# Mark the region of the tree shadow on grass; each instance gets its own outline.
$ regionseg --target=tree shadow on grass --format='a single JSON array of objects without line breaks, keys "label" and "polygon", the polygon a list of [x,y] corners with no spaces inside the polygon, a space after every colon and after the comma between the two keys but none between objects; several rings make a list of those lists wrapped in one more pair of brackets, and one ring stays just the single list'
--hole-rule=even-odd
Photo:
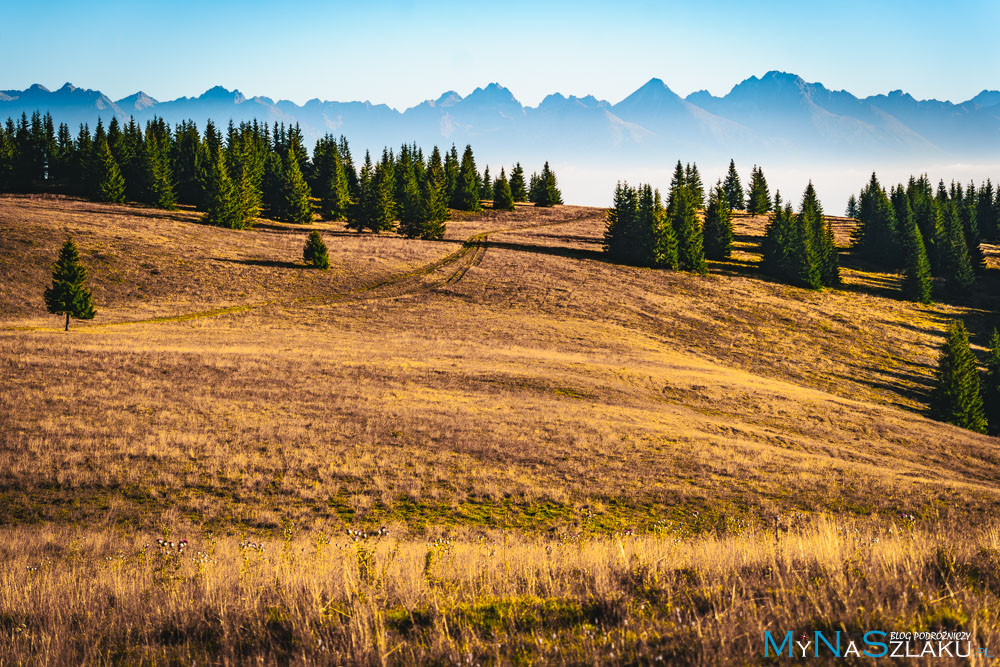
[{"label": "tree shadow on grass", "polygon": [[88,207],[74,208],[74,212],[86,213],[101,216],[107,216],[111,214],[130,214],[140,217],[188,223],[205,224],[202,219],[202,214],[189,210],[177,209],[179,210],[160,209],[152,208],[136,204],[118,205],[129,210],[125,211],[117,211],[106,208]]},{"label": "tree shadow on grass", "polygon": [[551,246],[535,244],[487,240],[486,245],[488,249],[501,249],[577,259],[587,259],[606,263],[621,264],[611,260],[605,252],[596,250],[572,248],[564,246]]},{"label": "tree shadow on grass", "polygon": [[294,226],[290,224],[281,224],[265,220],[258,220],[250,227],[254,231],[278,234],[289,234],[294,235],[307,234],[314,230],[320,231],[323,235],[339,237],[357,236],[360,234],[352,230],[342,229],[332,229],[318,228],[311,224],[303,224],[298,226]]},{"label": "tree shadow on grass", "polygon": [[[871,375],[875,377],[861,377],[852,374],[838,373],[832,374],[836,377],[846,381],[861,384],[876,390],[880,390],[921,405],[926,403],[934,386],[928,377],[905,371],[889,371],[872,369]],[[886,397],[886,403],[900,409],[929,417],[928,409],[914,409],[912,404]]]},{"label": "tree shadow on grass", "polygon": [[222,258],[211,258],[213,261],[236,264],[240,264],[246,266],[253,266],[275,268],[308,269],[312,268],[301,262],[292,262],[277,260],[255,259],[244,259]]}]

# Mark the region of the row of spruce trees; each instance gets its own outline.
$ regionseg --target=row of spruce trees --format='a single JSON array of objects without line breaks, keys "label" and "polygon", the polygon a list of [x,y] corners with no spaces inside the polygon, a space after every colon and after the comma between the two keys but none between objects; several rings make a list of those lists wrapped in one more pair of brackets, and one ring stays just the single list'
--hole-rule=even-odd
[{"label": "row of spruce trees", "polygon": [[[839,256],[829,218],[825,216],[813,185],[807,185],[797,214],[777,191],[772,199],[762,169],[754,165],[746,196],[733,160],[724,180],[719,180],[706,198],[697,165],[677,163],[665,207],[658,191],[649,185],[630,186],[620,182],[616,188],[604,239],[605,249],[614,260],[637,265],[705,272],[704,259],[728,260],[732,241],[732,212],[742,207],[751,215],[771,214],[762,244],[761,272],[787,283],[813,289],[840,285]],[[849,198],[847,215],[859,221],[852,234],[851,249],[860,258],[883,270],[903,273],[902,290],[907,299],[929,304],[936,288],[950,295],[967,294],[986,267],[981,242],[1000,242],[1000,192],[988,179],[982,186],[939,183],[935,191],[926,174],[886,190],[874,174],[859,196]]]},{"label": "row of spruce trees", "polygon": [[[704,206],[705,192],[697,166],[692,164],[684,165],[678,161],[673,175],[665,206],[659,191],[648,184],[640,184],[634,187],[620,181],[616,187],[613,204],[608,214],[604,240],[605,250],[614,260],[630,264],[706,273],[706,246],[711,259],[718,255],[729,255],[732,241],[731,219],[720,222],[719,228],[710,240],[704,236],[708,225],[703,226],[696,212]],[[712,192],[713,201],[722,199],[718,185]]]},{"label": "row of spruce trees", "polygon": [[361,168],[356,169],[346,137],[321,137],[309,156],[300,127],[243,122],[238,127],[230,123],[224,135],[210,120],[201,134],[194,123],[186,120],[173,128],[157,117],[141,127],[132,119],[124,126],[113,117],[106,130],[100,118],[92,135],[85,124],[74,138],[65,123],[55,130],[51,115],[32,114],[0,126],[0,192],[64,191],[106,202],[133,201],[167,209],[183,203],[201,209],[209,223],[237,229],[248,227],[259,217],[302,223],[313,220],[315,199],[323,219],[345,222],[349,228],[376,232],[394,229],[398,220],[400,232],[415,237],[440,238],[450,209],[479,211],[482,200],[491,200],[495,209],[512,210],[515,202],[529,201],[541,207],[562,203],[556,178],[548,163],[528,180],[519,162],[508,177],[504,168],[494,180],[487,169],[480,175],[469,145],[460,157],[455,146],[443,154],[436,146],[427,158],[419,147],[403,145],[396,154],[387,148],[376,163],[367,152]]},{"label": "row of spruce trees", "polygon": [[706,273],[706,259],[725,261],[731,256],[733,237],[733,211],[745,205],[753,215],[762,215],[776,209],[764,237],[762,269],[767,273],[790,283],[813,288],[836,285],[840,282],[838,256],[830,223],[825,217],[812,183],[806,188],[799,215],[794,215],[790,206],[782,207],[779,193],[772,199],[762,170],[754,166],[747,199],[733,161],[725,179],[718,181],[707,196],[696,164],[677,162],[665,206],[658,190],[647,184],[633,187],[624,182],[617,185],[604,236],[605,249],[614,260],[631,264]]},{"label": "row of spruce trees", "polygon": [[911,177],[906,185],[898,184],[887,192],[874,174],[858,197],[851,196],[846,213],[859,221],[852,240],[854,249],[872,264],[888,271],[902,271],[905,275],[904,290],[908,298],[926,303],[932,300],[935,276],[942,279],[944,289],[952,294],[966,294],[974,287],[977,277],[986,269],[981,242],[1000,242],[1000,194],[988,179],[980,188],[971,183],[965,188],[954,182],[947,188],[942,180],[935,190],[927,176]]}]

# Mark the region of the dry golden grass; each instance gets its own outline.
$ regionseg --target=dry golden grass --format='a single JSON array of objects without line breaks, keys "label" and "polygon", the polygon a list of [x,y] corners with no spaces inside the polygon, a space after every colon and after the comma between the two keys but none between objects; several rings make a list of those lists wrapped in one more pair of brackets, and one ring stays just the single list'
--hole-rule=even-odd
[{"label": "dry golden grass", "polygon": [[[575,207],[462,217],[441,243],[348,233],[324,224],[333,270],[305,269],[300,252],[309,228],[268,222],[244,233],[201,226],[194,215],[55,198],[1,197],[0,219],[0,521],[8,563],[0,578],[0,631],[24,626],[0,648],[0,661],[269,661],[392,662],[465,660],[603,662],[665,660],[712,663],[717,641],[725,658],[742,662],[760,657],[762,628],[846,625],[957,623],[994,642],[995,584],[946,573],[952,555],[973,568],[995,544],[992,520],[1000,497],[997,441],[921,417],[940,341],[949,318],[964,317],[981,344],[995,310],[995,275],[970,302],[918,306],[896,298],[899,278],[846,263],[844,289],[810,292],[763,280],[754,270],[764,219],[740,218],[734,260],[712,264],[708,277],[612,265],[601,255],[602,211]],[[75,235],[90,274],[99,317],[64,334],[40,302],[50,266],[66,233]],[[360,587],[356,546],[314,555],[317,535],[385,526],[393,531],[375,557],[392,571]],[[135,554],[164,529],[192,540],[192,551],[207,548],[206,530],[218,535],[218,563],[201,576],[190,559],[164,580],[170,562]],[[269,544],[262,561],[242,580],[238,534]],[[428,539],[454,537],[438,575],[422,574]],[[507,538],[507,566],[486,565],[482,555]],[[836,535],[855,526],[884,545],[876,549]],[[918,517],[917,532],[897,533],[900,511]],[[774,536],[794,511],[804,516],[789,535]],[[291,523],[297,531],[283,557],[281,531]],[[976,535],[941,555],[966,529]],[[25,574],[48,554],[51,569]],[[850,224],[837,222],[838,241],[845,244]],[[327,619],[318,609],[334,602],[340,612]],[[89,586],[73,594],[71,584],[81,575]],[[827,574],[805,576],[814,559]],[[40,596],[72,603],[37,605]]]},{"label": "dry golden grass", "polygon": [[991,527],[971,534],[962,526],[927,531],[907,519],[858,522],[821,518],[784,532],[734,525],[727,534],[691,538],[670,523],[654,534],[540,541],[504,534],[420,542],[392,536],[353,540],[343,535],[299,535],[291,528],[280,537],[247,547],[239,537],[193,536],[186,550],[141,543],[136,537],[53,528],[2,530],[0,548],[0,655],[35,664],[177,663],[410,664],[425,663],[714,664],[763,660],[765,630],[780,639],[787,632],[844,632],[874,654],[856,635],[873,629],[885,632],[960,630],[972,633],[969,645],[951,647],[952,655],[1000,644],[1000,532]]}]

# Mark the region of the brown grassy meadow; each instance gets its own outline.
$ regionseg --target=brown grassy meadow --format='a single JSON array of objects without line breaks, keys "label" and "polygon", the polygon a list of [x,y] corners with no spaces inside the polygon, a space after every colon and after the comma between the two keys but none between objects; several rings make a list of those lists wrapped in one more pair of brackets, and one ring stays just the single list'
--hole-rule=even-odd
[{"label": "brown grassy meadow", "polygon": [[[763,280],[754,270],[764,219],[741,218],[733,261],[713,264],[707,277],[612,265],[602,257],[603,211],[569,206],[467,216],[451,222],[441,243],[349,233],[318,222],[330,249],[331,271],[308,270],[300,260],[308,228],[267,221],[243,233],[202,226],[193,212],[109,206],[59,197],[0,197],[0,663],[167,662],[489,663],[754,662],[763,658],[763,630],[964,628],[997,649],[999,472],[997,442],[923,417],[939,346],[949,319],[962,316],[981,345],[997,309],[994,271],[969,303],[910,304],[897,298],[898,276],[871,272],[844,256],[844,289],[811,292]],[[99,316],[63,332],[40,298],[65,235],[74,235],[88,269]],[[185,553],[155,546],[162,536],[190,541]],[[385,525],[390,534],[353,541],[346,530],[375,531]],[[850,221],[837,220],[838,241],[846,245]]]}]

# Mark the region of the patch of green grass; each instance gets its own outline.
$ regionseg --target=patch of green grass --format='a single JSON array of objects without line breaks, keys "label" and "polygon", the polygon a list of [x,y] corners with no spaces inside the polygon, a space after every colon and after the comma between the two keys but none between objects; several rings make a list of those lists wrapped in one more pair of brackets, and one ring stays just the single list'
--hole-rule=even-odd
[{"label": "patch of green grass", "polygon": [[590,398],[587,394],[568,388],[559,387],[554,390],[555,395],[564,396],[571,398],[583,400]]},{"label": "patch of green grass", "polygon": [[404,635],[431,627],[439,613],[443,620],[456,634],[461,635],[463,630],[474,634],[494,637],[513,632],[519,634],[540,630],[557,630],[580,626],[584,624],[616,623],[618,614],[607,605],[594,602],[582,602],[577,599],[525,596],[513,598],[482,598],[471,602],[461,603],[437,612],[429,608],[406,609],[398,608],[387,611],[386,622],[391,629]]}]

